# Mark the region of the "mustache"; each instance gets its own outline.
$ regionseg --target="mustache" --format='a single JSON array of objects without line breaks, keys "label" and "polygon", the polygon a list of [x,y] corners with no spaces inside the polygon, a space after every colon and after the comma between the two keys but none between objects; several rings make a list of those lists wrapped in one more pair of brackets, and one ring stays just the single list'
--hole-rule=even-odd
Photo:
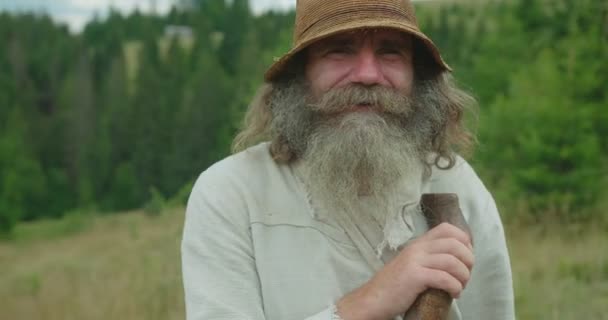
[{"label": "mustache", "polygon": [[371,86],[367,86],[359,84],[350,84],[343,87],[332,89],[323,94],[317,101],[309,104],[309,108],[317,114],[332,115],[347,111],[355,106],[367,106],[374,111],[381,113],[385,113],[401,117],[405,117],[410,115],[412,111],[412,99],[404,93],[394,89],[378,85]]}]

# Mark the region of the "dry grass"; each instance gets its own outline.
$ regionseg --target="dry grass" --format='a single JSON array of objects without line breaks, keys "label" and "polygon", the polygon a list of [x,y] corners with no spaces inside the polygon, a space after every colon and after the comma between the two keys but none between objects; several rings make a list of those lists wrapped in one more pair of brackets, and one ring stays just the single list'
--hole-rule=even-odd
[{"label": "dry grass", "polygon": [[182,209],[151,218],[139,212],[121,215],[94,218],[83,232],[48,241],[44,239],[21,240],[11,243],[0,244],[0,264],[2,268],[0,275],[0,319],[184,319],[183,296],[179,258],[179,240],[181,235]]},{"label": "dry grass", "polygon": [[[176,209],[156,217],[149,217],[140,212],[76,220],[70,224],[77,227],[58,228],[66,233],[42,232],[55,228],[46,221],[20,227],[22,236],[11,242],[0,244],[0,319],[184,319],[184,312],[179,253],[183,209]],[[593,228],[588,232],[558,228],[519,228],[511,226],[506,229],[509,235],[515,282],[518,319],[605,319],[608,311],[608,230]]]},{"label": "dry grass", "polygon": [[518,319],[586,319],[606,319],[608,315],[608,229],[596,226],[583,225],[566,228],[562,226],[536,227],[523,228],[514,226],[507,227],[507,231],[512,262]]}]

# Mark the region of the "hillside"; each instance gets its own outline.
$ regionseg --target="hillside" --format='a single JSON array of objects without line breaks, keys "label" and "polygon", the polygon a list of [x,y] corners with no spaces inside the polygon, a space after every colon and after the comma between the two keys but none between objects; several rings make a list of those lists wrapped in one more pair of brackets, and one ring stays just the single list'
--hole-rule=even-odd
[{"label": "hillside", "polygon": [[[0,236],[9,236],[17,222],[61,217],[69,211],[93,207],[105,212],[120,212],[142,207],[155,196],[172,197],[188,186],[199,173],[218,160],[226,156],[241,119],[269,64],[291,47],[294,12],[269,12],[258,16],[251,11],[248,0],[197,1],[188,11],[177,8],[162,16],[134,13],[124,16],[117,11],[87,24],[81,34],[73,35],[44,15],[0,13],[0,134]],[[479,121],[475,128],[480,142],[470,161],[493,194],[507,220],[567,223],[608,221],[605,199],[608,188],[608,64],[608,1],[529,0],[495,1],[418,1],[417,14],[422,30],[432,38],[453,70],[456,81],[479,100]]]}]

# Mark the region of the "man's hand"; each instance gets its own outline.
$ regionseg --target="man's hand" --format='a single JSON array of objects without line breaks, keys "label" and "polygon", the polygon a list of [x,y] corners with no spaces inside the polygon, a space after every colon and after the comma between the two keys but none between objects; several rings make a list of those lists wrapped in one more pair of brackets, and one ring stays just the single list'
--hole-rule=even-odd
[{"label": "man's hand", "polygon": [[432,229],[422,236],[414,240],[400,252],[398,256],[388,263],[365,284],[342,298],[337,303],[338,313],[345,320],[387,320],[406,312],[415,301],[418,295],[430,287],[446,291],[454,298],[458,298],[469,280],[474,261],[471,240],[467,234],[453,225],[444,223]]}]

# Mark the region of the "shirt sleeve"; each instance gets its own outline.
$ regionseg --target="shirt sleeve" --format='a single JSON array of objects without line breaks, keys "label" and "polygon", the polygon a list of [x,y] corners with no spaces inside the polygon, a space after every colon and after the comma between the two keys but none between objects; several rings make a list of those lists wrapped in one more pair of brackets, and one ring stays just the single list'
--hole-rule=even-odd
[{"label": "shirt sleeve", "polygon": [[[265,320],[260,281],[257,273],[246,201],[242,195],[228,177],[217,179],[206,171],[197,180],[188,201],[181,248],[183,280],[185,293],[186,318],[190,320],[231,319]],[[331,305],[303,320],[334,320],[339,319],[335,311],[335,306]]]},{"label": "shirt sleeve", "polygon": [[476,227],[479,232],[474,235],[474,246],[475,262],[469,283],[458,301],[463,319],[480,319],[511,320],[515,318],[513,295],[513,284],[509,256],[502,224],[494,201],[488,193],[488,202],[485,210],[479,213],[480,217]]}]

